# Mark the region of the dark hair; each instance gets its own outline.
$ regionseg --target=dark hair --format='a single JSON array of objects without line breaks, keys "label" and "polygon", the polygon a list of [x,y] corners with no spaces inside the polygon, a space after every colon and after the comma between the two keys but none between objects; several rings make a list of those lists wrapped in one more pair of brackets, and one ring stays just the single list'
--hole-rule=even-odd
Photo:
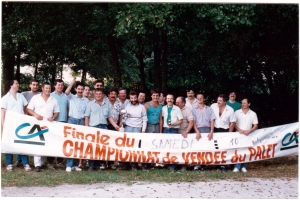
[{"label": "dark hair", "polygon": [[144,91],[140,91],[139,90],[138,95],[141,93],[145,94],[146,96],[146,92]]},{"label": "dark hair", "polygon": [[112,92],[116,92],[117,95],[119,93],[117,88],[113,87],[111,89],[110,87],[108,94],[110,94]]},{"label": "dark hair", "polygon": [[166,95],[162,92],[161,93],[160,91],[159,96],[162,94],[165,98]]},{"label": "dark hair", "polygon": [[40,82],[36,79],[31,79],[30,82],[31,85],[33,83],[31,82],[35,82],[39,83]]},{"label": "dark hair", "polygon": [[156,89],[152,89],[150,93],[151,93],[151,97],[153,94],[159,94],[160,96],[160,91]]},{"label": "dark hair", "polygon": [[230,90],[232,91],[229,91],[228,96],[232,93],[235,93],[237,96],[237,94],[234,90]]},{"label": "dark hair", "polygon": [[226,95],[225,94],[221,94],[217,97],[219,98],[223,98],[223,101],[227,102],[226,101],[228,100]]},{"label": "dark hair", "polygon": [[179,96],[176,98],[180,98],[182,102],[186,103],[186,101],[184,97],[183,96]]},{"label": "dark hair", "polygon": [[205,96],[203,92],[199,91],[198,93],[197,91],[196,97],[199,95],[203,95],[203,98],[205,98]]},{"label": "dark hair", "polygon": [[77,86],[82,86],[84,89],[85,85],[85,84],[81,82],[76,82],[75,88],[79,87]]},{"label": "dark hair", "polygon": [[190,88],[186,89],[186,93],[187,92],[193,91],[195,94],[194,90]]},{"label": "dark hair", "polygon": [[50,85],[50,86],[52,85],[48,82],[44,82],[42,85],[43,88],[45,85]]},{"label": "dark hair", "polygon": [[6,79],[6,84],[9,89],[14,83],[14,81],[19,81],[16,79],[8,79],[7,81]]},{"label": "dark hair", "polygon": [[134,96],[134,95],[138,96],[136,91],[130,91],[129,95]]},{"label": "dark hair", "polygon": [[98,83],[102,83],[104,87],[104,82],[105,81],[101,80],[98,79],[94,81],[93,84],[94,85],[96,85]]},{"label": "dark hair", "polygon": [[242,100],[247,99],[248,104],[250,104],[252,102],[250,98],[248,97],[243,97]]},{"label": "dark hair", "polygon": [[95,90],[95,94],[96,92],[100,92],[104,93],[103,89],[101,88],[96,88]]},{"label": "dark hair", "polygon": [[118,90],[119,93],[121,91],[124,90],[127,92],[125,88],[120,87]]},{"label": "dark hair", "polygon": [[54,82],[54,86],[58,83],[63,83],[65,82],[61,79],[56,79]]}]

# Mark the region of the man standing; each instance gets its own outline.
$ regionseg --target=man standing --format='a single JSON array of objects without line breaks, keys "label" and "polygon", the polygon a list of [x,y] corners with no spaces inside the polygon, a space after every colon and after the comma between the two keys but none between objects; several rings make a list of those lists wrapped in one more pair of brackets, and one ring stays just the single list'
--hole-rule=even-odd
[{"label": "man standing", "polygon": [[[180,108],[182,113],[183,119],[182,123],[180,125],[179,130],[179,134],[183,134],[181,135],[185,138],[187,138],[188,133],[190,132],[194,125],[194,121],[193,116],[191,111],[188,107],[184,106],[186,105],[186,101],[185,101],[184,97],[180,96],[176,98],[176,105]],[[181,171],[186,171],[186,167],[184,164],[181,169]]]},{"label": "man standing", "polygon": [[160,120],[162,109],[162,105],[160,105],[158,101],[159,97],[159,92],[154,90],[151,90],[151,96],[152,100],[151,101],[144,104],[145,110],[146,108],[148,122],[147,123],[146,133],[159,133],[160,131]]},{"label": "man standing", "polygon": [[[103,101],[103,90],[101,89],[95,89],[95,91],[94,95],[95,99],[89,102],[87,105],[85,112],[85,126],[95,127],[96,128],[107,129],[107,121],[109,121],[113,127],[117,130],[119,130],[119,127],[115,122],[112,116],[111,111],[109,107],[109,105],[107,101]],[[94,170],[98,167],[95,161],[96,160],[89,160],[89,162],[90,170]],[[105,165],[103,160],[100,164],[101,164],[100,169],[105,169]]]},{"label": "man standing", "polygon": [[126,106],[130,104],[130,103],[129,99],[126,99],[127,95],[126,89],[122,88],[119,88],[118,92],[119,92],[117,101],[119,102],[121,106],[121,111],[123,108],[124,110]]},{"label": "man standing", "polygon": [[[125,128],[125,132],[145,133],[146,128],[147,124],[147,115],[146,110],[144,106],[138,103],[137,93],[135,91],[131,91],[129,95],[130,97],[130,104],[128,104],[125,108],[126,112],[125,123],[126,124]],[[131,163],[131,169],[136,171],[137,163]]]},{"label": "man standing", "polygon": [[91,96],[91,95],[90,92],[91,94],[90,87],[87,85],[85,85],[83,93],[83,96],[89,99]]},{"label": "man standing", "polygon": [[[1,98],[1,134],[3,128],[5,119],[6,111],[9,111],[17,113],[24,114],[24,110],[28,103],[24,96],[21,94],[16,92],[19,90],[19,84],[17,80],[8,80],[7,84],[10,86],[10,89],[6,95]],[[12,171],[13,169],[13,164],[12,166],[13,160],[13,154],[5,154],[6,164],[6,170],[8,171]],[[28,156],[26,155],[17,155],[22,162],[22,163],[24,167],[25,171],[30,171],[31,169],[29,165]]]},{"label": "man standing", "polygon": [[[122,120],[120,119],[121,117],[120,113],[121,109],[121,105],[119,101],[117,101],[117,98],[118,92],[117,88],[111,88],[109,91],[108,96],[108,100],[107,102],[112,113],[112,117],[113,117],[115,123],[118,124]],[[115,127],[108,121],[108,126],[107,126],[109,130],[113,130],[116,131]]]},{"label": "man standing", "polygon": [[[87,105],[89,103],[89,99],[83,96],[84,84],[79,82],[80,83],[76,83],[76,82],[76,78],[74,78],[68,87],[65,92],[69,101],[69,114],[68,123],[73,124],[80,125],[84,125],[84,116]],[[68,158],[67,161],[66,169],[67,173],[73,171],[71,170],[82,171],[82,169],[78,167],[78,159],[70,158]],[[71,94],[70,92],[72,88],[75,83],[77,84],[75,86],[76,95]]]},{"label": "man standing", "polygon": [[[47,83],[47,82],[43,84],[42,89],[42,93],[37,95],[33,96],[27,108],[27,112],[34,117],[39,120],[49,120],[47,121],[53,122],[58,116],[60,111],[59,107],[58,102],[55,98],[50,95],[51,91],[51,87],[50,83]],[[36,173],[41,171],[44,158],[40,156],[34,156],[34,161]]]},{"label": "man standing", "polygon": [[[235,129],[241,134],[245,134],[243,135],[247,136],[258,128],[258,119],[256,113],[250,109],[250,107],[251,103],[249,98],[244,98],[242,101],[242,108],[238,110],[234,113],[236,120]],[[246,165],[245,163],[234,164],[234,168],[233,172],[239,172],[240,168],[245,174],[247,172]]]},{"label": "man standing", "polygon": [[39,94],[38,90],[39,88],[39,81],[36,79],[32,79],[30,82],[29,88],[30,86],[30,91],[28,91],[22,92],[22,94],[26,99],[29,103],[31,99],[31,98],[37,94]]},{"label": "man standing", "polygon": [[160,105],[164,106],[165,105],[165,101],[166,97],[165,98],[164,93],[160,93],[159,96],[159,100],[158,100]]},{"label": "man standing", "polygon": [[186,102],[185,106],[189,108],[191,111],[193,108],[197,108],[198,105],[197,100],[196,100],[194,91],[191,89],[187,89],[187,98],[185,100]]},{"label": "man standing", "polygon": [[[208,141],[209,140],[213,139],[214,125],[215,115],[212,109],[208,106],[204,104],[204,94],[200,93],[198,93],[196,97],[197,98],[198,106],[198,107],[193,109],[192,111],[194,120],[194,129],[196,133],[196,138],[198,141],[201,137],[201,133],[209,133],[207,137],[208,137]],[[199,168],[203,170],[204,169],[200,166],[202,165],[195,165],[194,168],[194,170],[198,170]]]},{"label": "man standing", "polygon": [[236,93],[233,91],[229,93],[229,100],[225,103],[228,105],[232,107],[234,111],[239,110],[237,109],[241,109],[241,103],[237,102],[236,99]]},{"label": "man standing", "polygon": [[139,104],[144,105],[145,104],[146,94],[145,92],[141,91],[140,91],[138,95],[138,102]]},{"label": "man standing", "polygon": [[[64,85],[64,83],[62,79],[57,79],[54,81],[54,85],[55,91],[50,94],[53,97],[58,101],[58,103],[60,111],[58,117],[54,120],[56,121],[66,123],[67,121],[68,115],[67,113],[69,104],[68,99],[65,93],[63,93]],[[63,158],[57,157],[56,160],[57,158],[56,166],[59,167],[63,167],[62,161],[63,163]],[[47,157],[48,165],[49,168],[52,168],[51,164],[53,164],[54,159],[51,157]]]},{"label": "man standing", "polygon": [[[224,94],[220,94],[218,97],[217,101],[218,102],[211,105],[212,110],[213,110],[216,117],[214,125],[214,132],[223,132],[221,133],[229,132],[233,132],[233,131],[235,124],[234,111],[230,106],[226,105],[226,102],[227,98]],[[226,172],[226,169],[224,165],[220,166],[221,170],[222,173]]]}]

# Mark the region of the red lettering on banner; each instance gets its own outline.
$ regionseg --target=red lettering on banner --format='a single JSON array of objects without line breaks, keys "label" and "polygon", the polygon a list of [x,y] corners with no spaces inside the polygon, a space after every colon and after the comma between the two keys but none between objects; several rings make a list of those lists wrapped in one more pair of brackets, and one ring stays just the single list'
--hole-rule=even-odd
[{"label": "red lettering on banner", "polygon": [[102,148],[100,150],[100,145],[98,144],[96,144],[95,153],[94,159],[97,160],[105,160],[106,153],[107,151],[107,147],[103,145],[102,144]]},{"label": "red lettering on banner", "polygon": [[121,147],[126,147],[124,146],[129,147],[134,147],[134,143],[135,139],[133,137],[130,142],[130,138],[129,137],[128,139],[126,134],[125,133],[123,137],[120,137],[116,138],[115,142],[116,146]]},{"label": "red lettering on banner", "polygon": [[226,163],[226,155],[227,151],[221,151],[223,152],[218,151],[216,152],[194,152],[182,153],[182,159],[184,160],[184,164],[194,164],[192,165],[199,164],[219,164],[223,163],[222,164]]},{"label": "red lettering on banner", "polygon": [[[255,147],[249,147],[248,149],[250,153],[249,160],[249,161],[256,160],[260,160],[268,158],[274,158],[275,154],[275,148],[277,144],[268,144],[267,147],[267,151],[265,145],[263,145]],[[272,154],[270,157],[270,152],[272,152]]]},{"label": "red lettering on banner", "polygon": [[[72,150],[73,144],[74,143],[70,140],[66,140],[63,144],[63,154],[68,157],[72,155],[73,153],[73,148]],[[67,152],[68,146],[69,145],[71,149],[68,151]]]},{"label": "red lettering on banner", "polygon": [[85,160],[87,157],[88,155],[90,159],[93,159],[93,154],[94,156],[93,149],[93,144],[92,143],[88,143],[88,144],[85,151],[84,158]]}]

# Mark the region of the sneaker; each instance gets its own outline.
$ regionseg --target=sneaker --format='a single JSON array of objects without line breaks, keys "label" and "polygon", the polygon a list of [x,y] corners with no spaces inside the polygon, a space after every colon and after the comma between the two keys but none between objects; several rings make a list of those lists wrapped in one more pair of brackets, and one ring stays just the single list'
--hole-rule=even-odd
[{"label": "sneaker", "polygon": [[22,162],[17,161],[11,166],[14,167],[18,167],[21,163]]},{"label": "sneaker", "polygon": [[199,170],[204,171],[204,167],[203,167],[200,165],[195,165],[194,168],[194,170]]},{"label": "sneaker", "polygon": [[41,168],[42,167],[38,166],[36,167],[35,168],[36,173],[37,172],[41,172]]},{"label": "sneaker", "polygon": [[12,171],[13,169],[13,165],[8,165],[6,168],[7,171]]},{"label": "sneaker", "polygon": [[31,169],[29,165],[27,163],[24,167],[24,168],[26,172],[31,171]]},{"label": "sneaker", "polygon": [[73,171],[82,171],[82,169],[76,166],[71,168]]},{"label": "sneaker", "polygon": [[47,167],[52,170],[56,170],[55,169],[53,164],[48,164],[48,166]]},{"label": "sneaker", "polygon": [[234,168],[233,172],[239,172],[239,169],[238,168]]},{"label": "sneaker", "polygon": [[66,172],[71,172],[72,170],[72,168],[70,167],[66,167]]},{"label": "sneaker", "polygon": [[242,172],[246,173],[247,171],[245,167],[241,168]]},{"label": "sneaker", "polygon": [[104,170],[106,168],[104,164],[101,164],[100,166],[100,170]]},{"label": "sneaker", "polygon": [[222,173],[225,173],[226,171],[226,170],[225,166],[221,166],[220,168]]},{"label": "sneaker", "polygon": [[118,168],[113,164],[112,165],[111,163],[110,168],[114,170]]}]

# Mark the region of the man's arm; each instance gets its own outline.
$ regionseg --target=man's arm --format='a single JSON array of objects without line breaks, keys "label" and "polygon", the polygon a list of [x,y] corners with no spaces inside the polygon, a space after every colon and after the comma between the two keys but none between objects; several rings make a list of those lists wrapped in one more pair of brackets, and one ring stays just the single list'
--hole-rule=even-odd
[{"label": "man's arm", "polygon": [[163,123],[164,125],[163,121],[164,117],[163,119],[162,115],[160,115],[160,119],[159,128],[161,134],[163,129]]},{"label": "man's arm", "polygon": [[201,137],[201,134],[198,129],[196,124],[196,120],[194,120],[194,129],[196,133],[196,138],[198,141]]},{"label": "man's arm", "polygon": [[119,131],[120,127],[116,124],[113,118],[114,117],[109,117],[108,120],[113,127],[118,131]]},{"label": "man's arm", "polygon": [[84,124],[85,126],[89,126],[89,118],[90,117],[86,116],[84,118]]},{"label": "man's arm", "polygon": [[32,110],[28,108],[26,108],[27,113],[28,113],[36,118],[36,119],[41,120],[44,118],[40,115],[36,113]]},{"label": "man's arm", "polygon": [[252,132],[256,130],[258,128],[258,124],[253,124],[252,128],[249,130],[244,131],[244,134],[247,136]]},{"label": "man's arm", "polygon": [[182,134],[183,137],[186,138],[188,133],[189,133],[192,128],[194,125],[194,120],[189,120],[189,123],[186,129]]},{"label": "man's arm", "polygon": [[235,122],[230,122],[229,128],[229,132],[233,132],[235,126]]},{"label": "man's arm", "polygon": [[76,82],[76,78],[74,77],[72,81],[68,87],[67,88],[65,92],[66,95],[68,96],[70,93],[73,86]]},{"label": "man's arm", "polygon": [[213,139],[214,125],[214,120],[211,120],[210,123],[210,131],[208,135],[208,139],[210,140]]},{"label": "man's arm", "polygon": [[1,108],[1,127],[3,130],[3,127],[5,119],[6,110],[7,109]]},{"label": "man's arm", "polygon": [[52,122],[58,117],[59,113],[60,112],[57,112],[53,114],[53,116],[48,118],[48,121]]}]

